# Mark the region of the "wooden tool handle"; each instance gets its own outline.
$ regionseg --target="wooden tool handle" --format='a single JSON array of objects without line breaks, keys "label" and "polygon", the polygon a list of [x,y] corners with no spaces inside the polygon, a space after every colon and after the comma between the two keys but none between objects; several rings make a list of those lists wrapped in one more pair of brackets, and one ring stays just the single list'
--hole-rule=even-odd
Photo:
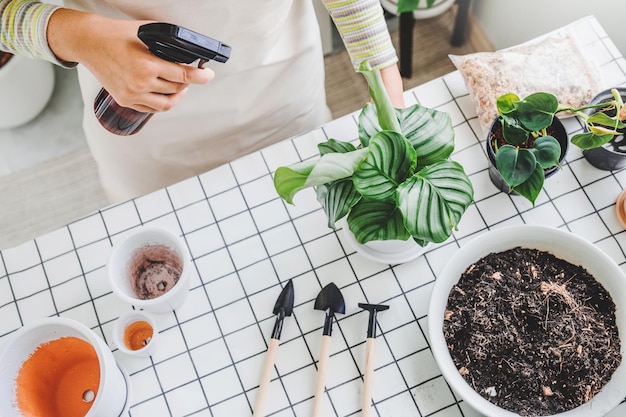
[{"label": "wooden tool handle", "polygon": [[375,338],[368,338],[366,341],[366,353],[364,375],[364,382],[362,398],[362,417],[369,417],[371,413],[372,390],[373,384],[374,362],[375,352]]},{"label": "wooden tool handle", "polygon": [[274,367],[276,354],[279,344],[279,340],[271,337],[269,344],[260,381],[260,385],[257,393],[254,408],[253,417],[262,417],[265,403],[272,373]]},{"label": "wooden tool handle", "polygon": [[330,353],[331,340],[331,336],[323,335],[321,342],[320,355],[318,365],[317,378],[314,399],[313,406],[312,417],[319,417],[321,415],[321,410],[323,402],[323,398],[326,376],[327,364]]}]

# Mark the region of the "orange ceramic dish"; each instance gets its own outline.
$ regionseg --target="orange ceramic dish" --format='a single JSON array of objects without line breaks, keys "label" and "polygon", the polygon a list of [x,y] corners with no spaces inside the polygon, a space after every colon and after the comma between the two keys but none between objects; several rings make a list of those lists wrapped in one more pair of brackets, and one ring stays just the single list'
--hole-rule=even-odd
[{"label": "orange ceramic dish", "polygon": [[141,320],[130,323],[124,330],[124,343],[127,348],[134,351],[144,348],[150,341],[153,335],[153,327],[146,321]]},{"label": "orange ceramic dish", "polygon": [[41,344],[23,364],[19,371],[16,381],[16,393],[18,406],[23,415],[28,416],[53,417],[84,417],[88,412],[98,391],[100,378],[100,365],[95,349],[86,341],[77,337],[64,337]]}]

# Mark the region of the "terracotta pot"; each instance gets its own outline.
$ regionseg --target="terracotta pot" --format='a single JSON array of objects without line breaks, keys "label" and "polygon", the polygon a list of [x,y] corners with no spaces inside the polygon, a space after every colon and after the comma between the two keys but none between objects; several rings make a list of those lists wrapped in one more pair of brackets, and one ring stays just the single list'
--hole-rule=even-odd
[{"label": "terracotta pot", "polygon": [[[489,176],[493,184],[501,191],[515,195],[518,193],[509,191],[509,186],[504,180],[496,167],[495,154],[492,142],[493,132],[501,128],[501,123],[498,117],[496,118],[489,129],[486,142],[486,149],[490,164],[489,165]],[[555,117],[551,126],[550,127],[554,131],[553,135],[557,140],[561,146],[561,153],[559,159],[559,164],[562,165],[565,159],[569,146],[569,139],[565,128],[560,120]],[[546,179],[557,173],[561,169],[557,166],[543,171]]]},{"label": "terracotta pot", "polygon": [[[599,169],[609,171],[618,170],[626,167],[626,141],[624,135],[624,129],[621,129],[622,135],[614,137],[606,146],[591,149],[583,150],[583,156],[590,164]],[[590,104],[595,104],[614,99],[609,88],[596,96],[591,100]],[[617,88],[622,100],[626,100],[626,88]],[[588,109],[584,111],[589,115],[600,110],[598,109]],[[588,132],[586,125],[584,130]]]},{"label": "terracotta pot", "polygon": [[[41,320],[25,326],[16,332],[6,344],[0,357],[0,414],[4,417],[19,417],[23,415],[36,415],[41,417],[62,415],[68,417],[88,407],[85,417],[113,417],[122,415],[127,405],[128,395],[128,382],[115,360],[106,343],[92,331],[81,323],[68,319],[55,317]],[[24,404],[29,408],[30,414],[20,409]]]},{"label": "terracotta pot", "polygon": [[51,97],[54,87],[54,75],[53,64],[47,61],[27,58],[19,55],[13,55],[0,69],[0,92],[2,99],[0,103],[0,129],[7,129],[17,127],[30,121],[38,115],[45,107]]}]

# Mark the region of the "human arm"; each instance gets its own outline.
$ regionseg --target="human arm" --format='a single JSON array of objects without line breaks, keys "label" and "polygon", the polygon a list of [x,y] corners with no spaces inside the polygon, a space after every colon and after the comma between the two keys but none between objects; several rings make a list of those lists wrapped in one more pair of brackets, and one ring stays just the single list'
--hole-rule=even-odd
[{"label": "human arm", "polygon": [[89,13],[62,8],[26,0],[0,0],[0,16],[2,20],[2,40],[1,49],[33,57],[47,59],[58,64],[70,67],[79,63],[85,66],[100,82],[120,105],[142,111],[155,112],[168,110],[177,104],[184,95],[189,84],[205,84],[215,76],[211,69],[199,69],[191,66],[172,63],[153,56],[137,37],[138,28],[144,21],[113,19]]},{"label": "human arm", "polygon": [[329,12],[340,34],[352,61],[353,66],[356,70],[362,61],[368,60],[372,69],[380,69],[382,78],[393,105],[398,108],[404,108],[403,87],[401,76],[397,65],[398,59],[385,21],[382,7],[379,0],[321,0]]}]

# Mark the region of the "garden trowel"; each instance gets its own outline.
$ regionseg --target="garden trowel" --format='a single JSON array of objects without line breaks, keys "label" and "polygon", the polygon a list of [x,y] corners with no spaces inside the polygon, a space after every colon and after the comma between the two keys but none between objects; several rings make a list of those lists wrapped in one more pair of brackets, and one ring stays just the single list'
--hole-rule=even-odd
[{"label": "garden trowel", "polygon": [[276,317],[275,323],[272,332],[265,360],[260,383],[255,402],[253,417],[259,417],[263,416],[263,411],[272,372],[275,362],[276,353],[278,348],[283,325],[283,321],[286,316],[291,316],[293,310],[294,298],[294,290],[292,281],[290,279],[279,295],[274,306],[273,313]]},{"label": "garden trowel", "polygon": [[322,289],[315,300],[314,309],[325,311],[326,315],[324,324],[318,365],[318,369],[313,408],[312,417],[319,417],[321,414],[321,408],[323,401],[323,397],[327,365],[330,352],[331,338],[334,313],[345,314],[345,305],[343,297],[339,289],[334,283],[330,283]]}]

